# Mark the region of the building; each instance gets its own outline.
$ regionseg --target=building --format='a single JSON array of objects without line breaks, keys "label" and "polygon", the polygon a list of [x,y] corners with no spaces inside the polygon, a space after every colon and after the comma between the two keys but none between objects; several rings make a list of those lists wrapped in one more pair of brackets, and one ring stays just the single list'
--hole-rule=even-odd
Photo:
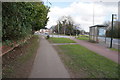
[{"label": "building", "polygon": [[40,29],[40,33],[51,33],[51,30],[49,29]]}]

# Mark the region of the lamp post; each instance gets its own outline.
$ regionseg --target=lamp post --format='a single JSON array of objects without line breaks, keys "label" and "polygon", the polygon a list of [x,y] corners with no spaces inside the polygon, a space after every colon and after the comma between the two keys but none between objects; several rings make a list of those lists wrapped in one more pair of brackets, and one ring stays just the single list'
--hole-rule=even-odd
[{"label": "lamp post", "polygon": [[76,30],[76,39],[77,37],[77,26],[75,26]]},{"label": "lamp post", "polygon": [[52,28],[51,34],[52,32],[52,36],[53,38],[54,29],[52,25],[51,30]]},{"label": "lamp post", "polygon": [[93,3],[93,27],[94,25],[94,1]]},{"label": "lamp post", "polygon": [[58,38],[59,36],[59,22],[58,24]]},{"label": "lamp post", "polygon": [[66,24],[66,18],[63,22],[62,20],[63,24],[64,30],[64,36],[66,32],[65,31],[66,31],[66,27],[65,22]]},{"label": "lamp post", "polygon": [[113,28],[114,24],[113,26],[114,18],[115,15],[116,17],[116,14],[112,14],[112,18],[111,29],[111,39],[110,44],[110,48],[112,48],[113,35]]}]

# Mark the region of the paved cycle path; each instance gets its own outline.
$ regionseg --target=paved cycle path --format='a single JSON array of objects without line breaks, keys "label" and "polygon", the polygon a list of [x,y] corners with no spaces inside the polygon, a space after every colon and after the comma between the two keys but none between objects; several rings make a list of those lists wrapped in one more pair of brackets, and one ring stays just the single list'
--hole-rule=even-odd
[{"label": "paved cycle path", "polygon": [[35,60],[33,66],[33,70],[32,68],[31,73],[29,77],[30,78],[70,78],[69,74],[64,66],[65,65],[61,62],[60,57],[59,57],[57,52],[47,40],[43,37],[41,37],[40,44],[40,46],[37,52]]}]

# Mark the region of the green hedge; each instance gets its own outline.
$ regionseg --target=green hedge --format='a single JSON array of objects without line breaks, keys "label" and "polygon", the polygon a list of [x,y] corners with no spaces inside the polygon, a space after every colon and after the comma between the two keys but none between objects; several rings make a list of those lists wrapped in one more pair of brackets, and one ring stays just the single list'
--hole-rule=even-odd
[{"label": "green hedge", "polygon": [[2,32],[3,34],[2,39],[5,40],[16,40],[22,38],[24,38],[29,35],[33,33],[31,32],[37,31],[35,30],[40,30],[40,29],[45,27],[47,23],[48,20],[47,15],[49,11],[49,8],[42,3],[44,2],[3,2],[2,5]]}]

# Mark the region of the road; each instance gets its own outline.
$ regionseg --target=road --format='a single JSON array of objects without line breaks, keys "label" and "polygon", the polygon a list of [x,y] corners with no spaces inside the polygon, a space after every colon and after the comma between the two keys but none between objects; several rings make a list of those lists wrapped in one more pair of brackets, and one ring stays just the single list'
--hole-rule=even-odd
[{"label": "road", "polygon": [[[118,45],[118,43],[120,42],[120,39],[113,39],[113,44],[115,44]],[[106,41],[109,42],[111,41],[111,38],[106,37]],[[99,37],[100,40],[105,41],[105,38],[104,37]],[[120,45],[120,44],[119,45]]]},{"label": "road", "polygon": [[[113,44],[113,48],[114,48],[118,49],[120,46],[119,42],[120,44],[120,39],[113,39],[112,44]],[[111,38],[106,37],[108,38],[106,38],[106,44],[108,48],[110,46]],[[105,37],[99,37],[99,41],[101,42],[105,42]]]}]

